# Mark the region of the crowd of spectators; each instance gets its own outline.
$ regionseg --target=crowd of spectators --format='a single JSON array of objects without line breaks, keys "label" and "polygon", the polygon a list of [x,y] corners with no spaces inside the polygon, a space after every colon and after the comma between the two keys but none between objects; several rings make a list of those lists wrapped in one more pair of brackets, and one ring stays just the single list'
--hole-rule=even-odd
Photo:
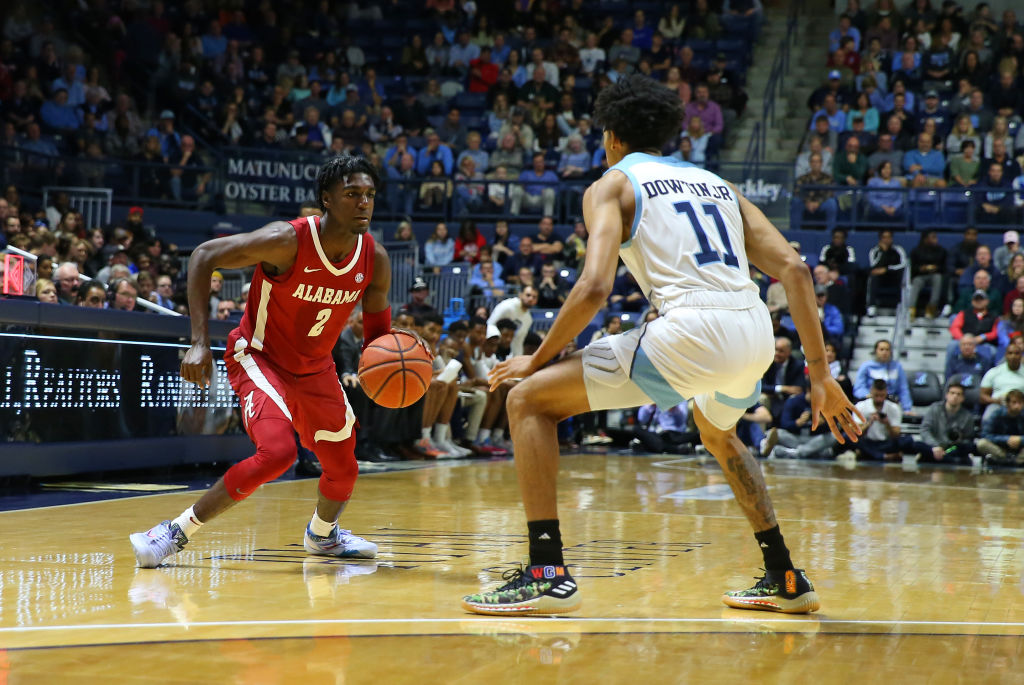
[{"label": "crowd of spectators", "polygon": [[[628,73],[643,72],[678,92],[687,114],[681,138],[665,151],[702,166],[713,162],[726,130],[744,108],[743,80],[751,45],[729,35],[737,27],[755,32],[761,21],[760,0],[697,1],[686,9],[680,4],[639,3],[635,11],[626,3],[491,3],[394,0],[370,4],[319,2],[296,11],[287,3],[271,0],[230,10],[199,0],[181,5],[156,0],[149,4],[92,3],[72,11],[64,23],[39,14],[24,0],[0,14],[0,111],[4,160],[74,185],[123,187],[138,197],[203,204],[221,192],[211,166],[228,146],[329,155],[345,151],[371,158],[391,187],[387,208],[399,213],[430,210],[451,199],[458,214],[482,211],[553,213],[554,186],[561,181],[595,179],[604,169],[600,133],[590,122],[591,105],[600,89]],[[39,154],[75,161],[64,165],[40,161]],[[124,161],[140,163],[139,170],[125,173]],[[520,181],[508,189],[502,181]]]},{"label": "crowd of spectators", "polygon": [[880,0],[869,8],[858,0],[851,0],[827,39],[828,68],[825,81],[806,101],[810,114],[809,133],[796,165],[796,185],[791,206],[791,227],[800,228],[804,221],[824,223],[829,231],[836,226],[837,215],[860,203],[858,217],[883,224],[906,224],[914,190],[953,188],[962,203],[969,203],[974,223],[1008,226],[1021,221],[1024,210],[1024,126],[1024,32],[1014,9],[1006,9],[997,20],[986,1],[967,8],[954,0],[914,0],[898,8],[892,0]]}]

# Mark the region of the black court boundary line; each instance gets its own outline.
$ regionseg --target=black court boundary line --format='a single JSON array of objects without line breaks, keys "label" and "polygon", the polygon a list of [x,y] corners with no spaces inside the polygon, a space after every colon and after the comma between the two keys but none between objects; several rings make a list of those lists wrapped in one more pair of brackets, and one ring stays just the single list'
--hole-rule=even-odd
[{"label": "black court boundary line", "polygon": [[[491,639],[502,636],[517,636],[527,634],[513,631],[497,631],[492,634],[464,633],[391,633],[348,635],[321,635],[265,636],[218,638],[196,638],[177,640],[161,640],[95,643],[23,647],[5,647],[0,644],[0,651],[15,652],[108,647],[138,646],[257,641],[389,638],[429,637],[434,638],[476,638]],[[585,632],[568,630],[563,631],[547,631],[528,635],[536,638],[572,634],[582,636],[594,635],[605,636],[653,635],[735,635],[739,636],[760,635],[803,635],[813,637],[863,637],[886,638],[922,637],[973,637],[1022,639],[1022,634],[970,633],[898,633],[888,632],[862,633],[850,631],[771,630],[704,631],[597,631]],[[559,618],[555,617],[545,618],[532,617],[525,620],[546,623],[574,620],[569,617]],[[489,625],[488,621],[480,625]]]}]

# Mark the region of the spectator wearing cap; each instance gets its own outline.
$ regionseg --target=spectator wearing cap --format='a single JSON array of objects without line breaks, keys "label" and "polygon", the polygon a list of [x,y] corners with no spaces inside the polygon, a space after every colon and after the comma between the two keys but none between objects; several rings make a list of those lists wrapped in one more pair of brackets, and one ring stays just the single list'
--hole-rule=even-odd
[{"label": "spectator wearing cap", "polygon": [[164,110],[160,112],[158,124],[146,133],[147,137],[156,135],[160,143],[160,153],[164,160],[175,158],[179,158],[181,154],[181,138],[175,129],[175,114],[170,110]]},{"label": "spectator wearing cap", "polygon": [[917,148],[906,153],[903,159],[903,165],[908,182],[914,187],[933,187],[942,188],[947,185],[943,177],[946,165],[946,161],[942,152],[934,147],[932,135],[923,131],[917,138]]},{"label": "spectator wearing cap", "polygon": [[123,266],[130,276],[129,261],[129,254],[127,249],[123,247],[117,247],[109,255],[107,265],[102,268],[95,276],[95,280],[105,285],[111,282],[115,278],[113,274],[116,266]]},{"label": "spectator wearing cap", "polygon": [[841,338],[844,332],[845,328],[842,314],[836,306],[827,302],[828,294],[828,286],[819,284],[815,286],[814,290],[819,320],[821,323],[826,339],[832,339],[837,340]]},{"label": "spectator wearing cap", "polygon": [[842,87],[841,78],[841,73],[834,69],[827,72],[827,78],[825,84],[815,89],[809,97],[807,103],[808,109],[814,112],[820,109],[824,102],[826,95],[831,95],[835,96],[837,102],[841,105],[847,104],[849,99],[848,94]]},{"label": "spectator wearing cap", "polygon": [[[972,295],[980,290],[986,293],[988,309],[993,316],[998,316],[1001,312],[1002,299],[1004,292],[997,283],[995,277],[990,273],[991,263],[989,263],[987,268],[978,268],[972,273],[967,287],[961,287],[953,308],[954,313],[970,309]],[[979,254],[983,250],[988,251],[988,246],[979,246]],[[999,272],[995,272],[1001,281],[1002,276]]]},{"label": "spectator wearing cap", "polygon": [[969,309],[958,312],[952,321],[949,328],[952,340],[947,347],[947,359],[960,351],[960,340],[966,335],[972,336],[978,348],[983,350],[983,354],[989,358],[993,358],[998,339],[998,315],[989,310],[989,297],[985,290],[979,288],[971,296],[971,305]]},{"label": "spectator wearing cap", "polygon": [[936,127],[936,134],[939,138],[940,142],[946,138],[952,127],[952,116],[946,109],[941,106],[938,92],[935,90],[928,90],[925,94],[924,100],[922,104],[917,116],[917,129],[922,130],[926,120],[930,119],[934,120]]},{"label": "spectator wearing cap", "polygon": [[1006,272],[1014,255],[1022,253],[1020,244],[1018,231],[1014,230],[1009,230],[1003,233],[1002,240],[1002,245],[995,249],[993,253],[992,259],[995,269],[1001,272]]},{"label": "spectator wearing cap", "polygon": [[400,307],[400,313],[412,315],[413,317],[418,318],[428,315],[436,315],[437,311],[432,305],[427,302],[430,292],[426,282],[422,277],[416,277],[412,285],[409,289],[410,296],[410,300]]},{"label": "spectator wearing cap", "polygon": [[440,137],[434,129],[428,128],[425,132],[427,144],[417,153],[416,168],[416,173],[421,176],[425,176],[429,172],[431,165],[434,161],[440,162],[447,177],[453,174],[454,158],[450,147],[442,142]]}]

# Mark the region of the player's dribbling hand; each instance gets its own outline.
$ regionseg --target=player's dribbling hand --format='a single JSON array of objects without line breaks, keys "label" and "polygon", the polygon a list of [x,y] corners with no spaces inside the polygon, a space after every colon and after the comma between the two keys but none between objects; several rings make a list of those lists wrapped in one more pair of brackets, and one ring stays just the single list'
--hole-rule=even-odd
[{"label": "player's dribbling hand", "polygon": [[500,384],[507,380],[524,378],[531,375],[535,370],[533,367],[533,359],[532,355],[510,357],[503,361],[498,363],[490,372],[488,376],[489,386],[489,391],[494,392]]},{"label": "player's dribbling hand", "polygon": [[212,354],[209,346],[201,343],[195,343],[187,351],[181,363],[180,374],[184,380],[198,385],[202,388],[209,387],[212,376],[213,366]]},{"label": "player's dribbling hand", "polygon": [[391,328],[388,333],[403,333],[414,337],[428,356],[431,361],[434,359],[434,355],[425,341],[415,330],[407,329]]},{"label": "player's dribbling hand", "polygon": [[864,416],[849,400],[839,384],[833,377],[829,376],[817,382],[812,380],[810,393],[812,420],[812,431],[817,429],[820,420],[823,416],[825,421],[833,435],[840,444],[844,444],[847,437],[855,443],[862,432],[861,426],[853,417],[859,417],[861,423],[866,423]]}]

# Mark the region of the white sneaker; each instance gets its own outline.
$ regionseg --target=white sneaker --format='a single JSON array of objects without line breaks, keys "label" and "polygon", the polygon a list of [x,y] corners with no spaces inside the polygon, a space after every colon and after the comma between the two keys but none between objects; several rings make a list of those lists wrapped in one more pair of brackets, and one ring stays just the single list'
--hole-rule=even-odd
[{"label": "white sneaker", "polygon": [[940,316],[945,318],[950,316],[952,311],[950,306],[952,305],[946,304],[941,311]]},{"label": "white sneaker", "polygon": [[188,543],[188,539],[177,525],[173,525],[167,519],[144,533],[134,533],[129,536],[137,561],[138,568],[156,568],[164,559],[177,553]]},{"label": "white sneaker", "polygon": [[440,442],[438,446],[448,453],[452,455],[456,458],[463,458],[473,454],[472,450],[464,448],[458,445],[451,440],[446,438]]},{"label": "white sneaker", "polygon": [[308,525],[304,537],[304,548],[309,553],[318,555],[353,558],[375,558],[378,549],[377,545],[353,534],[350,530],[340,529],[336,525],[329,536],[318,536],[312,533]]},{"label": "white sneaker", "polygon": [[866,315],[871,318],[875,317],[877,313],[877,307],[873,305],[867,307]]}]

